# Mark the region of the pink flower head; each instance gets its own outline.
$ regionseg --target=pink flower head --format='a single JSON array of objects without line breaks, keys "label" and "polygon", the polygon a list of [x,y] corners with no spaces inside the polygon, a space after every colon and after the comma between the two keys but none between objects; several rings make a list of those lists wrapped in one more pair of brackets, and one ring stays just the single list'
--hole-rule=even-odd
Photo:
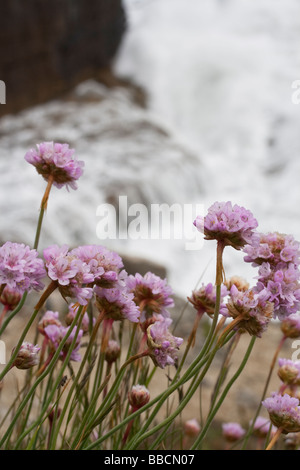
[{"label": "pink flower head", "polygon": [[69,145],[65,143],[64,144],[51,142],[44,142],[37,145],[37,149],[31,149],[26,153],[25,158],[27,162],[35,166],[38,173],[42,175],[45,180],[48,181],[49,177],[53,177],[53,183],[56,187],[60,188],[65,185],[68,190],[69,186],[73,189],[77,189],[77,184],[76,182],[83,173],[84,162],[74,159],[74,150],[69,148]]},{"label": "pink flower head", "polygon": [[[199,315],[206,313],[210,316],[213,316],[215,310],[216,296],[216,287],[210,283],[206,285],[203,284],[198,290],[192,292],[192,296],[187,298],[196,310]],[[229,293],[225,285],[221,285],[221,302]],[[228,314],[226,305],[223,303],[221,303],[219,313],[225,316]]]},{"label": "pink flower head", "polygon": [[148,346],[150,351],[150,355],[155,365],[161,368],[164,368],[168,365],[174,365],[177,361],[177,352],[179,348],[183,341],[183,339],[178,337],[173,336],[169,330],[169,328],[172,322],[172,318],[165,318],[160,315],[160,319],[148,327],[147,332],[148,342]]},{"label": "pink flower head", "polygon": [[298,399],[287,394],[282,395],[273,391],[272,396],[265,399],[262,404],[267,410],[269,414],[271,422],[278,428],[283,428],[283,433],[296,432],[300,432],[300,408]]},{"label": "pink flower head", "polygon": [[[45,337],[46,336],[50,342],[50,348],[54,353],[66,335],[70,327],[65,327],[61,325],[50,324],[44,328]],[[79,353],[81,339],[83,335],[83,330],[79,329],[75,344],[70,356],[70,360],[78,362],[81,360],[81,356]],[[67,339],[60,354],[61,359],[65,359],[72,342],[74,339],[76,333],[77,335],[76,327],[75,327]]]},{"label": "pink flower head", "polygon": [[257,220],[253,217],[252,213],[244,208],[237,205],[232,206],[231,201],[226,202],[215,202],[208,210],[206,217],[199,216],[195,219],[194,224],[198,230],[204,234],[206,240],[214,240],[223,241],[224,245],[229,245],[238,250],[242,248],[246,244],[251,242],[255,233],[254,231],[258,225]]},{"label": "pink flower head", "polygon": [[152,317],[155,314],[159,314],[167,317],[169,314],[168,309],[174,307],[174,301],[171,296],[173,292],[171,288],[167,283],[166,279],[162,279],[151,272],[147,272],[144,276],[138,273],[137,274],[128,276],[127,285],[128,289],[134,294],[135,303],[139,306],[141,313],[140,321],[143,322],[147,319]]},{"label": "pink flower head", "polygon": [[103,288],[99,286],[95,286],[96,305],[99,311],[104,311],[107,318],[110,318],[114,320],[122,320],[127,319],[135,323],[139,321],[140,313],[139,308],[134,301],[134,294],[128,289],[126,281],[128,274],[123,270],[120,274],[120,278],[115,287],[109,288]]},{"label": "pink flower head", "polygon": [[88,265],[90,271],[93,275],[95,284],[105,288],[113,287],[118,279],[118,275],[123,266],[123,261],[119,255],[103,246],[99,245],[86,245],[84,246],[80,246],[72,250],[70,253]]},{"label": "pink flower head", "polygon": [[[68,326],[72,323],[75,317],[77,312],[76,311],[78,307],[78,305],[72,303],[69,305],[69,309],[67,314],[65,318],[65,321]],[[90,326],[90,320],[89,316],[87,312],[85,312],[82,319],[80,328],[83,330],[83,334],[87,334],[89,330]],[[95,318],[92,319],[92,324],[96,323],[95,322]]]},{"label": "pink flower head", "polygon": [[268,295],[264,292],[258,293],[253,289],[249,289],[246,291],[239,291],[235,285],[232,285],[230,292],[230,298],[227,304],[228,315],[235,319],[239,317],[240,320],[236,328],[242,330],[246,330],[251,335],[261,337],[262,334],[266,329],[273,315],[274,306],[268,299]]},{"label": "pink flower head", "polygon": [[39,332],[43,335],[45,335],[45,328],[49,325],[55,325],[59,327],[61,326],[61,323],[59,319],[59,313],[56,311],[47,310],[39,322],[37,327]]},{"label": "pink flower head", "polygon": [[268,262],[272,270],[275,269],[280,269],[287,268],[291,263],[296,266],[299,266],[300,256],[300,244],[295,240],[293,236],[282,234],[276,232],[267,234],[259,233],[250,245],[246,245],[243,250],[246,254],[245,261],[251,263],[255,266],[258,266],[266,262]]},{"label": "pink flower head", "polygon": [[245,435],[245,431],[239,423],[233,422],[230,422],[222,424],[222,433],[225,439],[229,441],[230,442],[234,442],[240,439]]},{"label": "pink flower head", "polygon": [[[253,433],[256,437],[263,438],[267,437],[268,434],[270,429],[271,424],[270,420],[261,416],[258,416],[255,421],[254,425],[253,426]],[[275,428],[272,424],[271,433],[273,435],[276,430],[276,426]],[[252,422],[249,423],[252,425]]]},{"label": "pink flower head", "polygon": [[92,296],[93,294],[93,288],[88,286],[93,284],[94,280],[94,274],[90,271],[90,266],[81,260],[73,253],[69,252],[69,249],[67,245],[60,247],[53,245],[44,250],[44,255],[47,272],[50,279],[57,282],[58,287],[63,297],[69,297],[74,298],[82,305],[86,305]]},{"label": "pink flower head", "polygon": [[5,285],[22,295],[25,292],[29,292],[33,290],[40,290],[44,287],[41,280],[46,274],[45,268],[42,260],[38,258],[37,250],[31,249],[23,244],[7,242],[0,247],[0,285]]}]

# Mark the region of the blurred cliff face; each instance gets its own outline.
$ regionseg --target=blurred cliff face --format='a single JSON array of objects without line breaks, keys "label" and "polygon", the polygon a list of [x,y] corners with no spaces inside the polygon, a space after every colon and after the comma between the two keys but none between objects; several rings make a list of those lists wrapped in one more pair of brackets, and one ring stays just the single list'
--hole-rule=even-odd
[{"label": "blurred cliff face", "polygon": [[125,16],[121,0],[88,0],[54,0],[50,2],[31,0],[24,2],[20,0],[7,0],[0,3],[0,78],[6,85],[6,105],[0,108],[0,115],[16,112],[27,107],[52,99],[87,78],[95,78],[102,73],[103,69],[108,68],[118,48],[125,29]]}]

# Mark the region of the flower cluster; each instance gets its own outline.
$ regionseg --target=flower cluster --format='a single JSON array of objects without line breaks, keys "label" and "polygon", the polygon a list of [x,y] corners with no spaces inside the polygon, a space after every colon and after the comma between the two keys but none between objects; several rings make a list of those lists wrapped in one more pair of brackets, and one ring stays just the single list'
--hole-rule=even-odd
[{"label": "flower cluster", "polygon": [[255,234],[254,230],[256,229],[258,225],[257,221],[249,210],[237,205],[232,206],[231,201],[226,202],[215,202],[208,210],[208,214],[204,217],[199,215],[195,220],[194,224],[198,230],[204,234],[206,240],[215,240],[222,241],[225,245],[229,245],[239,250],[246,244],[252,242]]},{"label": "flower cluster", "polygon": [[147,332],[148,344],[149,350],[149,354],[153,361],[155,365],[161,368],[164,368],[168,365],[172,365],[176,364],[178,358],[177,356],[177,352],[179,348],[183,341],[183,339],[178,337],[173,336],[169,330],[169,328],[172,323],[172,318],[165,318],[161,316],[157,321],[148,327]]},{"label": "flower cluster", "polygon": [[266,329],[273,315],[273,304],[268,299],[268,295],[264,292],[256,292],[255,289],[250,289],[246,291],[239,291],[235,285],[232,285],[230,292],[230,297],[227,306],[228,315],[237,320],[237,329],[241,330],[245,330],[251,335],[261,337],[262,334]]},{"label": "flower cluster", "polygon": [[38,258],[38,254],[36,250],[30,248],[23,244],[7,242],[0,247],[0,285],[8,287],[21,295],[25,292],[29,292],[32,290],[41,290],[44,286],[41,280],[46,274],[45,268],[42,260]]},{"label": "flower cluster", "polygon": [[113,288],[104,288],[97,286],[95,288],[96,301],[96,305],[99,311],[104,311],[106,318],[110,318],[116,321],[126,319],[135,323],[139,321],[140,311],[138,307],[134,301],[134,295],[127,288],[126,284],[124,285],[119,285]]},{"label": "flower cluster", "polygon": [[130,275],[127,282],[128,289],[134,294],[134,301],[139,306],[141,314],[140,321],[142,323],[153,316],[155,314],[159,314],[165,317],[169,316],[168,309],[174,306],[174,301],[172,297],[173,292],[165,279],[163,279],[151,272],[147,272],[144,276],[138,273],[134,276]]},{"label": "flower cluster", "polygon": [[69,148],[69,144],[65,144],[50,142],[44,142],[37,145],[37,149],[30,149],[25,156],[26,161],[34,166],[39,174],[41,174],[46,181],[48,181],[50,176],[53,178],[53,183],[56,187],[60,188],[65,185],[67,188],[77,189],[77,185],[76,182],[83,173],[84,162],[74,159],[74,150]]},{"label": "flower cluster", "polygon": [[287,394],[282,395],[273,391],[272,396],[265,399],[262,404],[267,410],[269,414],[271,422],[278,428],[282,428],[283,433],[296,432],[300,432],[300,408],[298,399]]},{"label": "flower cluster", "polygon": [[288,315],[297,312],[300,307],[300,287],[299,280],[300,276],[299,265],[299,260],[300,252],[299,243],[295,241],[293,237],[277,233],[271,233],[267,234],[260,234],[256,240],[250,245],[244,247],[245,256],[244,261],[252,263],[253,266],[259,266],[257,287],[257,291],[264,291],[269,294],[269,299],[274,305],[274,315],[281,319]]},{"label": "flower cluster", "polygon": [[[197,314],[201,315],[206,313],[210,316],[214,315],[216,300],[216,287],[211,283],[206,284],[208,285],[203,285],[198,289],[192,292],[191,297],[187,297],[189,301],[197,311]],[[222,303],[223,300],[229,293],[225,285],[221,285],[221,303],[219,313],[227,317],[227,307],[225,303]]]},{"label": "flower cluster", "polygon": [[100,285],[113,286],[118,279],[118,271],[123,265],[120,257],[114,253],[101,246],[92,245],[82,246],[72,250],[66,245],[60,247],[53,245],[44,250],[44,255],[47,272],[49,277],[58,284],[58,287],[63,297],[69,297],[74,298],[82,305],[86,305],[93,295],[93,286]]}]

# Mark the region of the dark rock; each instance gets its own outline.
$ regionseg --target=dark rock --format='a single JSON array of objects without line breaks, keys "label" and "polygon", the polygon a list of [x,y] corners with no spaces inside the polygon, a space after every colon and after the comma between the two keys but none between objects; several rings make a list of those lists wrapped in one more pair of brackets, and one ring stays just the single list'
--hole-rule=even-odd
[{"label": "dark rock", "polygon": [[0,106],[0,115],[16,112],[27,107],[55,98],[87,78],[101,79],[104,70],[109,69],[112,60],[118,48],[125,29],[125,15],[121,0],[53,0],[49,2],[42,0],[10,0],[0,3],[0,16],[1,20],[0,37],[0,79],[4,81],[6,86],[6,104]]}]

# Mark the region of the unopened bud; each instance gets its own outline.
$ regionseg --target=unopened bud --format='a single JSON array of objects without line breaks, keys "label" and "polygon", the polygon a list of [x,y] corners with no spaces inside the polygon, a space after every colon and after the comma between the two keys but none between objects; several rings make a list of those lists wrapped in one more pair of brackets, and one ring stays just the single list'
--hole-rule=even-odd
[{"label": "unopened bud", "polygon": [[116,361],[120,355],[120,348],[119,344],[115,341],[113,340],[109,340],[107,346],[105,353],[105,359],[108,363],[112,363]]},{"label": "unopened bud", "polygon": [[138,409],[145,405],[149,402],[150,398],[150,393],[148,389],[143,385],[134,385],[128,395],[129,402],[133,409]]},{"label": "unopened bud", "polygon": [[[24,342],[20,348],[14,361],[13,365],[19,369],[28,369],[38,364],[38,353],[40,349],[37,345],[35,347],[32,343]],[[13,353],[15,349],[15,347],[12,352]]]},{"label": "unopened bud", "polygon": [[0,298],[0,301],[7,309],[12,311],[17,306],[21,299],[21,295],[17,290],[13,289],[8,286],[6,286],[3,291]]},{"label": "unopened bud", "polygon": [[286,384],[291,385],[299,385],[300,383],[300,363],[299,361],[295,362],[291,360],[282,358],[279,359],[279,364],[278,375],[281,380]]},{"label": "unopened bud", "polygon": [[186,421],[184,425],[184,431],[186,435],[190,437],[194,437],[198,435],[200,431],[200,426],[197,420],[195,419],[191,419],[187,421]]}]

